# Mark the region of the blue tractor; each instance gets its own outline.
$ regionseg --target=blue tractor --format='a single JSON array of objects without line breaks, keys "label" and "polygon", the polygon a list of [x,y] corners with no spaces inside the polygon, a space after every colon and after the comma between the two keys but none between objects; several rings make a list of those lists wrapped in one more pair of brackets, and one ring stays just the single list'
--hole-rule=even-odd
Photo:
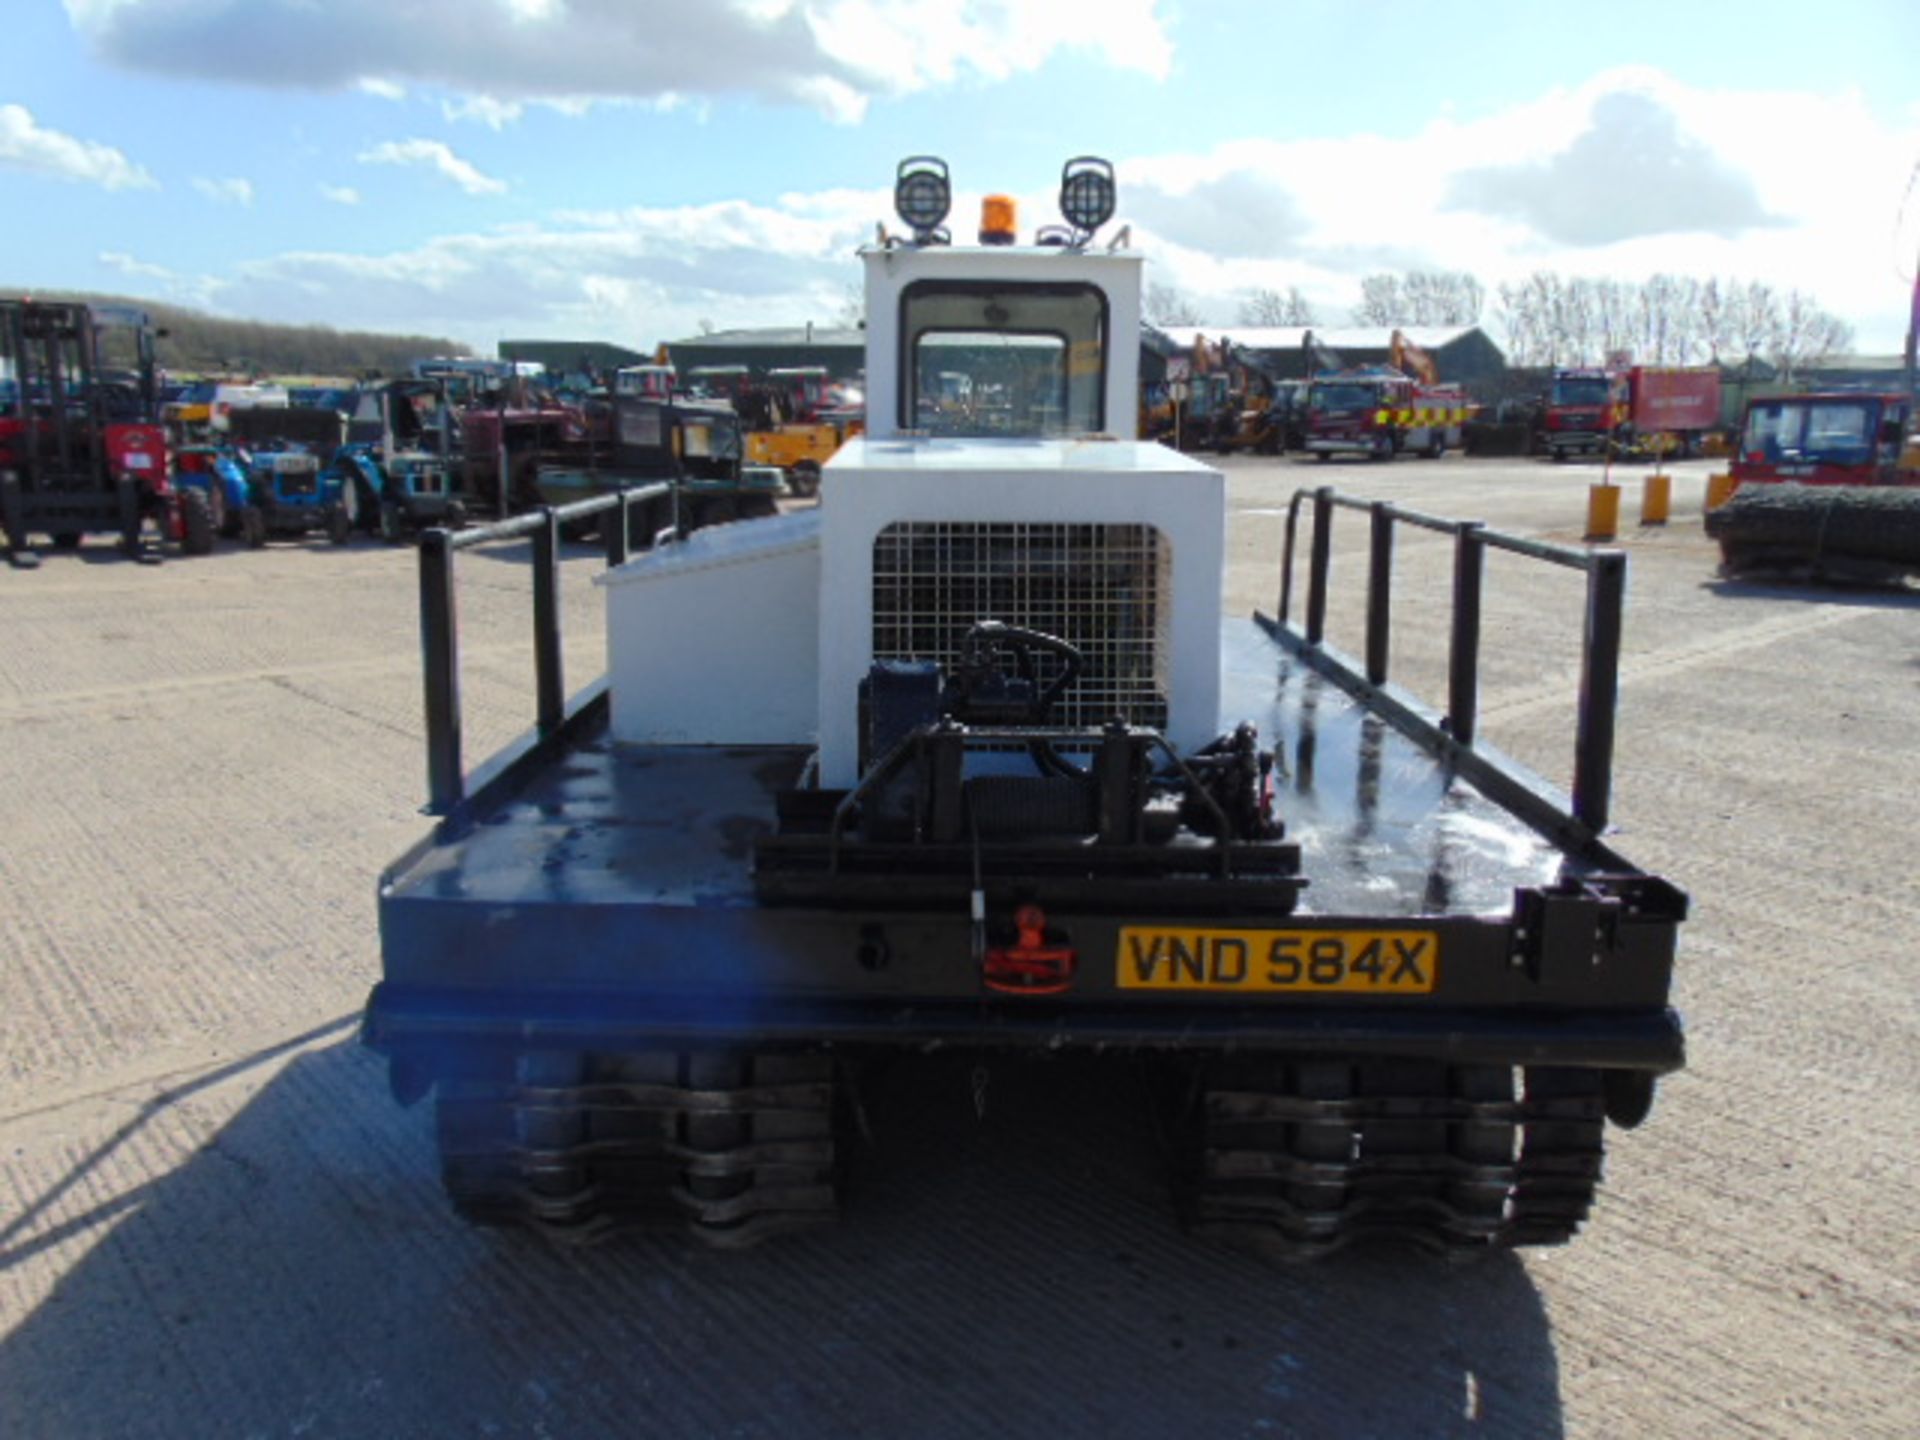
[{"label": "blue tractor", "polygon": [[437,526],[457,528],[466,523],[467,507],[457,488],[461,442],[459,420],[440,379],[401,379],[361,390],[349,427],[349,441],[338,461],[352,522],[357,528],[376,530],[383,539],[398,544],[422,529]]},{"label": "blue tractor", "polygon": [[[205,546],[210,551],[214,533],[231,536],[241,533],[242,518],[248,506],[250,487],[247,456],[229,444],[188,444],[174,449],[174,484],[184,503],[204,508],[209,520],[205,528]],[[203,498],[196,502],[188,502],[187,497],[196,493]],[[185,548],[195,550],[198,544],[190,542]]]},{"label": "blue tractor", "polygon": [[330,409],[291,407],[237,411],[232,415],[233,431],[244,461],[248,489],[235,526],[242,541],[253,548],[264,544],[269,537],[324,532],[336,545],[348,542],[357,518],[357,494],[350,494],[341,460],[347,421],[341,412]]}]

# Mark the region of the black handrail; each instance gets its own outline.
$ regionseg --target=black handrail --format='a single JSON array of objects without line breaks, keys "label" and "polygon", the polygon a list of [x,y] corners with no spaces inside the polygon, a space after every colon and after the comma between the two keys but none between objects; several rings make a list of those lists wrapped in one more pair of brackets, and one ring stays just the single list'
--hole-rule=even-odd
[{"label": "black handrail", "polygon": [[548,506],[486,525],[454,531],[434,527],[420,535],[420,583],[429,814],[452,815],[466,800],[454,564],[455,552],[530,536],[533,542],[534,626],[537,730],[543,737],[557,732],[571,717],[566,707],[562,655],[560,588],[560,539],[563,526],[618,510],[618,523],[601,523],[609,569],[628,560],[632,507],[669,496],[677,503],[677,486],[664,482],[614,491],[558,507]]},{"label": "black handrail", "polygon": [[[1289,501],[1285,525],[1278,606],[1279,626],[1325,662],[1351,668],[1330,658],[1324,639],[1332,552],[1332,519],[1336,508],[1365,512],[1371,517],[1364,668],[1350,675],[1361,690],[1381,690],[1389,684],[1393,562],[1396,526],[1405,524],[1453,536],[1454,554],[1447,704],[1439,743],[1472,752],[1476,742],[1479,702],[1478,676],[1485,553],[1489,547],[1582,572],[1587,576],[1572,793],[1573,817],[1597,836],[1609,821],[1627,556],[1618,549],[1584,549],[1491,530],[1478,521],[1453,521],[1379,501],[1367,501],[1321,487],[1297,489]],[[1313,515],[1304,627],[1290,622],[1300,507],[1311,499]]]}]

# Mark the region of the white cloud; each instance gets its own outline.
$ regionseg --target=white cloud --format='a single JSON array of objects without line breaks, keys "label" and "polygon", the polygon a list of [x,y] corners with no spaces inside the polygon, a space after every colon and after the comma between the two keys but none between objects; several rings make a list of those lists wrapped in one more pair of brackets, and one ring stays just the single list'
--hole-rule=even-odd
[{"label": "white cloud", "polygon": [[165,266],[141,260],[127,252],[109,251],[98,254],[100,264],[132,280],[146,282],[131,288],[143,293],[155,293],[180,302],[201,306],[210,304],[221,283],[213,277],[184,275]]},{"label": "white cloud", "polygon": [[26,108],[16,104],[0,105],[0,167],[64,180],[98,185],[108,190],[158,187],[149,173],[112,146],[83,140],[40,126]]},{"label": "white cloud", "polygon": [[404,101],[408,93],[404,86],[384,77],[368,75],[359,77],[355,83],[355,88],[364,93],[375,97],[393,102]]},{"label": "white cloud", "polygon": [[518,102],[502,101],[483,95],[468,95],[441,102],[443,117],[452,122],[471,120],[484,124],[496,131],[519,119],[524,112],[524,106]]},{"label": "white cloud", "polygon": [[101,252],[98,257],[101,264],[130,277],[173,281],[179,278],[176,273],[166,267],[148,262],[144,262],[125,252]]},{"label": "white cloud", "polygon": [[486,175],[469,162],[459,157],[444,142],[415,138],[406,140],[382,142],[356,157],[363,163],[429,167],[455,183],[469,195],[498,195],[508,190],[506,183]]},{"label": "white cloud", "polygon": [[742,94],[768,101],[808,105],[844,121],[858,120],[873,98],[1031,72],[1063,50],[1093,51],[1110,65],[1165,79],[1173,52],[1155,0],[1050,0],[1044,5],[992,0],[648,0],[457,0],[399,5],[389,0],[331,0],[325,4],[289,4],[279,0],[65,0],[72,22],[99,55],[130,68],[273,87],[336,89],[353,86],[397,98],[407,81],[510,104],[554,100],[638,100]]},{"label": "white cloud", "polygon": [[[1920,117],[1888,127],[1858,94],[1821,95],[1687,86],[1655,69],[1621,68],[1466,123],[1444,115],[1411,136],[1360,135],[1295,141],[1236,140],[1199,153],[1165,153],[1121,165],[1121,208],[1155,262],[1154,275],[1189,291],[1216,322],[1232,319],[1238,291],[1299,285],[1327,319],[1345,321],[1362,274],[1415,267],[1467,269],[1492,288],[1538,269],[1635,281],[1657,272],[1749,278],[1804,291],[1857,327],[1862,349],[1897,349],[1903,332],[1911,249],[1896,258],[1888,245],[1899,197],[1920,144]],[[1276,253],[1255,243],[1229,197],[1265,187],[1274,215],[1300,221]],[[1676,172],[1690,182],[1678,191],[1667,183]]]},{"label": "white cloud", "polygon": [[[1232,320],[1240,291],[1298,285],[1329,323],[1345,323],[1365,273],[1430,266],[1471,271],[1491,290],[1536,268],[1631,280],[1659,271],[1748,278],[1805,291],[1858,328],[1860,349],[1897,350],[1904,329],[1914,237],[1893,254],[1895,213],[1920,146],[1920,114],[1883,121],[1857,95],[1817,96],[1685,87],[1654,71],[1618,71],[1469,122],[1443,117],[1414,135],[1289,141],[1238,139],[1198,153],[1161,152],[1121,164],[1118,220],[1130,223],[1153,280],[1171,281],[1195,296],[1216,323]],[[313,250],[260,258],[224,268],[215,297],[223,311],[262,318],[442,334],[485,347],[503,335],[599,337],[643,348],[696,331],[703,317],[721,328],[830,321],[859,272],[852,253],[881,220],[893,225],[888,172],[875,186],[788,193],[768,201],[567,211],[533,222],[447,234],[376,255]],[[1734,213],[1680,214],[1681,230],[1648,233],[1673,218],[1639,210],[1630,234],[1559,242],[1529,214],[1450,205],[1457,176],[1497,166],[1550,166],[1593,130],[1596,105],[1617,94],[1646,96],[1668,117],[1682,159],[1708,156],[1712,173],[1731,178]],[[1024,231],[1055,219],[1051,181],[1019,197]],[[957,238],[970,235],[980,196],[959,193],[950,223]],[[1909,222],[1920,229],[1920,197]]]},{"label": "white cloud", "polygon": [[439,334],[485,347],[503,335],[570,335],[644,346],[694,332],[703,318],[723,327],[829,320],[842,303],[845,285],[858,277],[853,251],[890,207],[886,190],[837,192],[834,201],[789,196],[770,206],[735,202],[671,208],[642,207],[555,216],[545,222],[446,235],[407,249],[372,256],[314,249],[233,265],[222,274],[215,299],[222,312],[282,321]]},{"label": "white cloud", "polygon": [[334,186],[323,183],[318,186],[319,194],[330,203],[346,206],[356,206],[360,204],[362,197],[357,189],[347,186]]},{"label": "white cloud", "polygon": [[250,181],[237,177],[215,179],[204,177],[194,177],[191,182],[194,189],[210,200],[218,204],[232,204],[244,207],[251,207],[254,200],[254,190]]}]

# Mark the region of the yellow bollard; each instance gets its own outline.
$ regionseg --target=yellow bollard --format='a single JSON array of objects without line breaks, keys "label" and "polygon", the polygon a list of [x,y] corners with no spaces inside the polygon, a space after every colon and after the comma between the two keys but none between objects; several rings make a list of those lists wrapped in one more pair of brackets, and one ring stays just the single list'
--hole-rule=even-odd
[{"label": "yellow bollard", "polygon": [[1715,473],[1708,476],[1705,500],[1705,509],[1711,511],[1718,508],[1731,499],[1737,488],[1737,483],[1730,473]]},{"label": "yellow bollard", "polygon": [[1669,520],[1671,499],[1671,477],[1663,472],[1656,472],[1645,477],[1643,484],[1640,524],[1644,526],[1665,525]]},{"label": "yellow bollard", "polygon": [[1617,536],[1620,505],[1620,487],[1610,482],[1590,485],[1586,540],[1593,542],[1613,541]]}]

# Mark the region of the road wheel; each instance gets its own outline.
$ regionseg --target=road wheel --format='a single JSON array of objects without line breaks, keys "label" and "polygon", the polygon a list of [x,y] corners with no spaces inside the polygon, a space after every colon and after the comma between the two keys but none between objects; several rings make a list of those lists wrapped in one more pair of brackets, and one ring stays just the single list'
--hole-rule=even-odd
[{"label": "road wheel", "polygon": [[249,504],[241,511],[240,531],[242,542],[249,548],[257,549],[266,545],[267,531],[264,513],[258,506]]},{"label": "road wheel", "polygon": [[350,542],[353,527],[344,505],[337,504],[329,510],[327,522],[327,533],[330,540],[335,546],[344,546]]},{"label": "road wheel", "polygon": [[208,555],[214,549],[215,523],[211,504],[207,492],[197,489],[188,489],[179,495],[182,518],[182,550],[186,555]]}]

